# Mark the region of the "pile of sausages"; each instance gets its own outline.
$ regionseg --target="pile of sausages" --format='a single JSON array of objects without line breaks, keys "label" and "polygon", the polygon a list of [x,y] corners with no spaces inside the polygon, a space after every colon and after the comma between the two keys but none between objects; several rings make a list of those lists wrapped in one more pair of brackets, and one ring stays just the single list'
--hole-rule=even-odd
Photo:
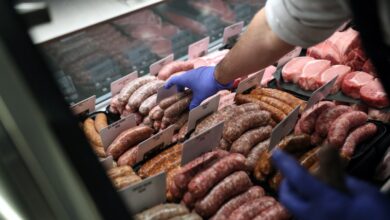
[{"label": "pile of sausages", "polygon": [[124,165],[122,166],[114,167],[106,171],[108,176],[111,180],[116,189],[122,189],[130,185],[141,181],[141,179],[134,171],[130,166]]},{"label": "pile of sausages", "polygon": [[[217,149],[217,150],[206,153],[197,158],[180,168],[176,172],[168,186],[175,200],[180,200],[189,208],[193,210],[204,218],[221,219],[251,219],[264,214],[265,210],[272,209],[267,215],[277,216],[279,220],[289,218],[288,214],[273,198],[265,196],[264,190],[261,187],[253,185],[247,173],[246,159],[243,155],[236,153],[230,153],[226,151]],[[256,201],[256,206],[252,205]]]},{"label": "pile of sausages", "polygon": [[349,106],[341,105],[336,105],[332,102],[327,101],[323,101],[318,103],[303,113],[295,128],[294,134],[306,134],[311,135],[311,142],[315,145],[321,144],[323,141],[327,141],[330,145],[340,149],[341,156],[347,159],[351,158],[357,145],[362,142],[374,136],[377,132],[377,128],[375,124],[367,122],[368,116],[365,112],[354,110]]},{"label": "pile of sausages", "polygon": [[171,203],[167,203],[165,204],[161,204],[153,207],[135,215],[134,218],[136,220],[202,220],[202,218],[197,214],[193,212],[191,214],[190,212],[184,205]]},{"label": "pile of sausages", "polygon": [[93,118],[88,118],[84,120],[83,125],[83,130],[86,137],[92,148],[96,154],[99,158],[104,158],[106,157],[106,153],[103,146],[102,140],[99,133],[101,129],[102,129],[108,126],[107,118],[105,114],[103,113],[99,113]]}]

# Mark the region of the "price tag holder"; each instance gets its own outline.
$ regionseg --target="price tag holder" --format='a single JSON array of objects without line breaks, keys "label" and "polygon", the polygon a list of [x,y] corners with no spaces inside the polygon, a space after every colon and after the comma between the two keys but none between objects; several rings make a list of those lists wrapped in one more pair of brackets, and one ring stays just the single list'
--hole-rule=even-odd
[{"label": "price tag holder", "polygon": [[145,179],[138,183],[132,185],[119,191],[120,194],[128,208],[131,213],[138,213],[146,209],[162,203],[166,202],[166,172],[162,172],[156,175]]},{"label": "price tag holder", "polygon": [[335,78],[334,78],[330,81],[319,88],[314,92],[313,93],[307,102],[307,104],[305,110],[309,109],[310,108],[320,101],[324,99],[329,95],[332,90],[334,84],[338,77],[337,75]]},{"label": "price tag holder", "polygon": [[119,134],[128,129],[136,126],[136,121],[135,116],[134,114],[130,114],[130,115],[126,117],[121,119],[110,125],[105,128],[101,129],[100,134],[103,144],[104,148],[107,149],[108,147]]},{"label": "price tag holder", "polygon": [[252,88],[254,88],[260,85],[261,83],[262,78],[265,71],[265,69],[263,69],[250,76],[244,80],[240,82],[237,88],[236,93],[239,94],[243,93],[247,91]]},{"label": "price tag holder", "polygon": [[210,37],[207,37],[203,39],[190,45],[189,44],[188,51],[188,58],[189,60],[193,59],[206,55],[207,53],[210,40]]},{"label": "price tag holder", "polygon": [[302,50],[302,48],[300,47],[296,47],[296,48],[288,53],[278,60],[277,65],[277,67],[281,67],[282,66],[292,59],[299,56]]},{"label": "price tag holder", "polygon": [[149,70],[151,75],[152,75],[156,76],[158,73],[162,68],[164,66],[170,63],[174,60],[174,54],[171,54],[166,57],[150,65]]},{"label": "price tag holder", "polygon": [[231,37],[235,37],[239,35],[242,31],[244,26],[244,21],[242,21],[237,23],[236,23],[229,26],[224,29],[223,36],[223,44],[229,43],[228,42]]},{"label": "price tag holder", "polygon": [[114,167],[115,167],[115,163],[112,157],[113,156],[109,156],[105,158],[100,160],[100,161],[105,169],[108,170]]},{"label": "price tag holder", "polygon": [[223,96],[221,96],[219,103],[218,110],[219,110],[227,106],[232,105],[236,102],[234,101],[236,93],[230,93],[230,94]]},{"label": "price tag holder", "polygon": [[196,136],[184,142],[183,147],[181,165],[183,166],[189,162],[203,154],[212,150],[216,147],[218,146],[219,142],[222,137],[224,122],[221,122],[215,126]]},{"label": "price tag holder", "polygon": [[96,101],[96,96],[94,95],[81,101],[75,104],[70,107],[71,111],[76,115],[87,114],[95,111]]},{"label": "price tag holder", "polygon": [[217,111],[218,109],[219,102],[220,98],[220,96],[221,95],[217,94],[206,102],[191,110],[189,114],[188,125],[188,132],[190,132],[195,129],[197,122],[208,115],[213,113]]},{"label": "price tag holder", "polygon": [[147,154],[159,149],[159,148],[164,147],[170,144],[174,133],[174,127],[172,124],[171,126],[155,135],[144,141],[138,145],[138,152],[136,160],[136,163],[138,163],[144,160],[144,159]]},{"label": "price tag holder", "polygon": [[298,106],[283,120],[274,128],[271,134],[270,141],[269,149],[271,150],[286,136],[293,130],[298,120],[300,106]]},{"label": "price tag holder", "polygon": [[157,98],[156,102],[159,103],[160,103],[160,101],[173,95],[177,93],[178,92],[177,90],[177,86],[175,85],[174,84],[171,88],[167,89],[164,88],[164,86],[159,89],[157,93]]},{"label": "price tag holder", "polygon": [[124,76],[119,79],[112,82],[110,87],[112,96],[113,96],[119,93],[125,85],[132,81],[138,77],[138,75],[137,71],[134,71],[134,72],[127,74],[129,75]]}]

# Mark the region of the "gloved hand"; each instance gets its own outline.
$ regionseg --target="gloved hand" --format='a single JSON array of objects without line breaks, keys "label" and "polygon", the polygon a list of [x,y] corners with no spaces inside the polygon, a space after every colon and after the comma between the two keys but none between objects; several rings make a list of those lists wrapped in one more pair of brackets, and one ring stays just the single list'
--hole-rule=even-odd
[{"label": "gloved hand", "polygon": [[215,67],[199,67],[201,68],[194,69],[186,72],[182,74],[171,77],[165,85],[164,87],[167,89],[174,85],[176,85],[179,91],[183,91],[185,87],[191,89],[193,93],[193,97],[190,106],[190,110],[196,107],[205,99],[213,95],[219,91],[224,89],[228,89],[232,87],[232,83],[224,84],[226,85],[221,84],[215,79],[214,75]]},{"label": "gloved hand", "polygon": [[281,203],[294,215],[299,219],[314,219],[318,220],[325,219],[363,220],[372,219],[378,220],[390,219],[390,199],[373,187],[363,182],[351,177],[346,177],[346,183],[349,193],[344,193],[333,188],[320,181],[306,171],[303,167],[298,164],[296,160],[279,150],[275,150],[272,156],[273,161],[277,168],[279,168],[284,178],[279,190],[279,198]]}]

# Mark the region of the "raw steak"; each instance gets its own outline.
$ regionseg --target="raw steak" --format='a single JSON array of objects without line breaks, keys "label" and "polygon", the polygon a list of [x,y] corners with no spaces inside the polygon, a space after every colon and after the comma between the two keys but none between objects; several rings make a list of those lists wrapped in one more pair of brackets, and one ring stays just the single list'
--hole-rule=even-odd
[{"label": "raw steak", "polygon": [[307,63],[303,68],[302,73],[298,78],[298,83],[301,88],[305,90],[314,90],[318,88],[317,83],[316,85],[316,80],[320,75],[321,73],[330,67],[331,62],[327,60],[312,60]]},{"label": "raw steak", "polygon": [[290,82],[297,83],[299,75],[301,75],[303,67],[304,67],[307,62],[314,60],[312,57],[297,57],[292,59],[285,65],[284,66],[282,70],[282,76],[284,81],[286,82]]},{"label": "raw steak", "polygon": [[360,92],[360,97],[362,101],[373,107],[379,108],[383,108],[389,106],[389,102],[388,97],[382,86],[382,85],[378,79],[374,79],[376,80],[372,81],[365,85],[361,87]]},{"label": "raw steak", "polygon": [[353,98],[358,99],[360,98],[360,91],[361,87],[367,84],[372,81],[373,81],[374,77],[371,75],[367,73],[359,71],[355,71],[357,72],[352,72],[347,74],[344,78],[341,88],[343,93]]},{"label": "raw steak", "polygon": [[346,74],[350,72],[351,68],[349,66],[341,65],[333,65],[322,73],[321,72],[320,77],[317,78],[317,83],[319,88],[320,87],[330,81],[335,77],[338,76],[338,77],[332,89],[332,94],[336,93],[340,90],[341,84]]}]

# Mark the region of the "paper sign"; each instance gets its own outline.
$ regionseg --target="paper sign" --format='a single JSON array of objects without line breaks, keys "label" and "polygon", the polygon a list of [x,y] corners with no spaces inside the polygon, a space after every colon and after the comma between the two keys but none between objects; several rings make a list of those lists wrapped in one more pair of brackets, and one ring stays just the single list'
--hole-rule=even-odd
[{"label": "paper sign", "polygon": [[227,106],[233,105],[236,102],[234,101],[236,93],[230,93],[230,94],[223,96],[220,97],[220,99],[218,109],[219,110]]},{"label": "paper sign", "polygon": [[167,89],[166,89],[163,87],[160,88],[157,93],[157,98],[156,102],[159,103],[160,103],[160,101],[173,95],[177,93],[178,92],[177,89],[176,85],[173,85],[171,88]]},{"label": "paper sign", "polygon": [[261,82],[263,75],[265,71],[265,69],[259,71],[254,74],[253,74],[244,80],[240,82],[235,93],[240,94],[252,88],[259,86]]},{"label": "paper sign", "polygon": [[226,44],[231,37],[237,36],[241,33],[244,26],[244,22],[242,21],[237,23],[236,23],[225,28],[223,34],[223,44]]},{"label": "paper sign", "polygon": [[162,172],[154,176],[147,178],[140,182],[132,185],[119,191],[120,194],[128,208],[131,213],[138,213],[146,209],[162,203],[166,202],[166,172]]},{"label": "paper sign", "polygon": [[277,67],[283,66],[285,64],[293,58],[298,57],[300,54],[302,50],[302,48],[300,47],[296,47],[296,48],[288,53],[278,60],[277,65]]},{"label": "paper sign", "polygon": [[72,111],[75,115],[78,115],[84,113],[90,113],[94,111],[95,111],[96,100],[96,96],[94,95],[90,97],[79,102],[75,104],[70,107]]},{"label": "paper sign", "polygon": [[221,122],[215,126],[196,136],[184,142],[183,147],[181,165],[183,166],[189,162],[203,154],[212,150],[217,147],[222,136],[224,122]]},{"label": "paper sign", "polygon": [[119,134],[128,129],[136,126],[136,122],[135,115],[131,114],[126,117],[121,119],[110,125],[105,128],[101,129],[100,134],[103,144],[104,148],[107,149],[108,147]]},{"label": "paper sign", "polygon": [[105,169],[108,170],[114,167],[115,167],[115,163],[112,157],[113,156],[109,156],[105,158],[100,160],[100,161]]},{"label": "paper sign", "polygon": [[193,59],[206,55],[207,53],[210,40],[210,37],[207,37],[203,39],[190,45],[189,44],[188,51],[188,58],[189,60]]},{"label": "paper sign", "polygon": [[111,92],[112,96],[113,96],[119,93],[125,85],[126,85],[130,82],[138,77],[138,75],[137,71],[133,71],[135,72],[130,73],[127,75],[119,79],[112,82],[110,88],[111,88]]},{"label": "paper sign", "polygon": [[189,114],[188,124],[188,128],[187,131],[190,132],[195,129],[196,125],[198,121],[199,120],[214,112],[215,112],[219,109],[218,108],[220,97],[220,96],[221,95],[217,94],[212,98],[207,101],[208,102],[203,103],[197,107],[191,110]]},{"label": "paper sign", "polygon": [[306,110],[310,108],[320,101],[327,97],[329,95],[338,76],[337,76],[330,81],[319,88],[314,92],[313,93],[307,102],[307,104],[305,110]]},{"label": "paper sign", "polygon": [[297,122],[299,113],[300,106],[298,106],[283,120],[274,128],[271,134],[270,141],[269,149],[271,150],[286,136],[293,130]]},{"label": "paper sign", "polygon": [[158,73],[162,68],[164,66],[170,63],[174,60],[174,54],[171,54],[166,57],[150,65],[149,70],[151,75],[157,75]]},{"label": "paper sign", "polygon": [[138,145],[138,152],[137,156],[136,163],[138,163],[144,160],[144,156],[148,153],[163,146],[166,146],[170,144],[172,140],[172,137],[174,133],[174,125],[171,125],[171,126],[155,135],[144,141]]}]

